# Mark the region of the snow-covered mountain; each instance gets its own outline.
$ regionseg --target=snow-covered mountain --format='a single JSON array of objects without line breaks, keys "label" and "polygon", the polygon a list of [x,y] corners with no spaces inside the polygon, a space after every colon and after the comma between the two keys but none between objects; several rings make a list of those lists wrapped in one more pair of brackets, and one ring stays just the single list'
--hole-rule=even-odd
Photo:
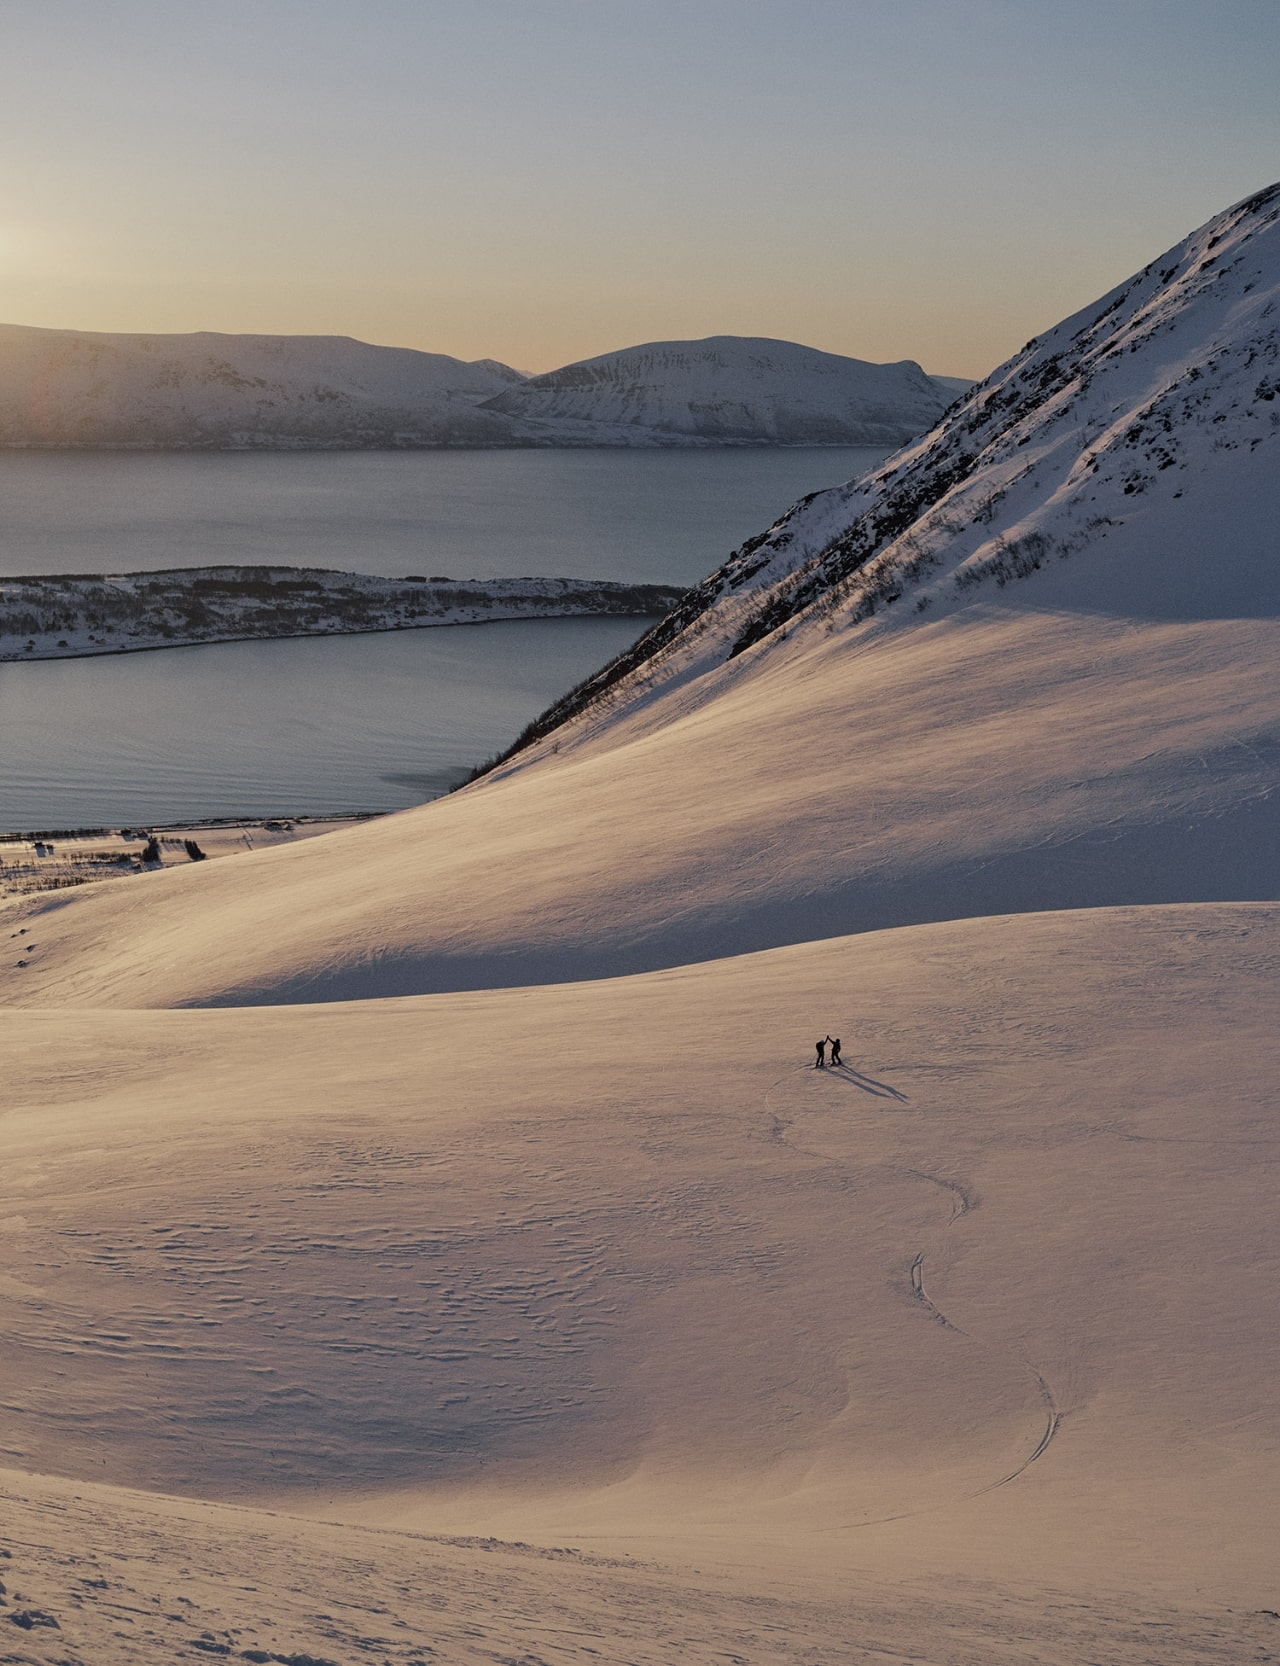
[{"label": "snow-covered mountain", "polygon": [[874,365],[791,344],[724,337],[708,342],[634,348],[533,379],[526,399],[524,375],[490,358],[466,363],[444,355],[374,346],[343,337],[106,334],[0,325],[0,447],[89,446],[214,448],[671,445],[725,442],[894,445],[923,431],[966,384],[926,376],[915,364]]},{"label": "snow-covered mountain", "polygon": [[531,438],[567,431],[605,443],[632,443],[643,433],[659,444],[677,441],[876,445],[900,444],[931,424],[959,391],[929,376],[915,363],[875,364],[773,339],[721,336],[701,340],[649,343],[588,359],[527,380],[488,401],[485,408],[514,417]]},{"label": "snow-covered mountain", "polygon": [[1280,451],[1280,198],[1279,186],[1258,194],[1219,216],[1125,283],[1034,341],[972,390],[933,431],[859,480],[806,498],[769,530],[750,540],[626,655],[547,716],[548,729],[610,690],[611,709],[642,685],[646,701],[668,679],[684,680],[794,628],[849,629],[877,617],[877,634],[947,617],[991,599],[1015,580],[1036,579],[1017,599],[1029,608],[1077,605],[1095,612],[1173,618],[1270,615],[1280,598],[1276,522]]},{"label": "snow-covered mountain", "polygon": [[[561,709],[559,726],[453,797],[334,835],[1,906],[0,1415],[3,1607],[24,1661],[174,1659],[642,1662],[1022,1659],[1225,1666],[1275,1653],[1275,1497],[1280,1486],[1274,979],[1280,960],[1280,598],[1276,534],[1280,186],[1226,212],[1151,268],[1024,350],[921,441],[868,478],[802,504],[687,598],[643,650]],[[845,1038],[841,1068],[809,1068],[824,1032]]]},{"label": "snow-covered mountain", "polygon": [[491,360],[470,364],[444,355],[369,345],[349,338],[228,335],[205,332],[183,335],[109,334],[0,325],[0,446],[278,447],[283,446],[430,446],[511,444],[510,423],[477,407],[520,376]]},{"label": "snow-covered mountain", "polygon": [[[345,903],[346,869],[327,840],[288,854],[290,882],[320,893],[300,908],[275,874],[209,872],[156,894],[145,920],[109,929],[125,960],[108,978],[77,956],[73,920],[114,916],[124,900],[97,894],[66,910],[39,965],[0,972],[0,999],[60,987],[82,1000],[276,1001],[425,990],[645,969],[859,929],[1036,907],[1272,896],[1276,885],[1280,587],[1275,534],[1277,325],[1280,321],[1280,191],[1266,192],[1220,216],[1147,270],[1030,345],[949,413],[934,432],[863,479],[805,501],[696,589],[632,651],[553,710],[525,749],[465,793],[366,829],[368,879],[358,920]],[[224,895],[197,956],[180,921],[203,888]],[[421,868],[421,906],[404,912],[402,847]],[[475,897],[501,902],[479,922]],[[960,769],[966,789],[937,793]]]}]

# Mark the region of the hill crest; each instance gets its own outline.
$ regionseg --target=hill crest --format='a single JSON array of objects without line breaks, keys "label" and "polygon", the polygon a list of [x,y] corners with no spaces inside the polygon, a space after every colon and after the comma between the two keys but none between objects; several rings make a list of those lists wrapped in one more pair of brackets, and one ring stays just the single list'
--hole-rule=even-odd
[{"label": "hill crest", "polygon": [[521,383],[488,401],[485,408],[506,413],[537,432],[539,424],[603,424],[704,441],[737,441],[764,438],[779,444],[896,445],[936,420],[953,395],[912,361],[876,364],[774,339],[722,335],[696,340],[656,341],[589,358]]},{"label": "hill crest", "polygon": [[932,422],[954,394],[913,365],[877,366],[789,343],[755,343],[719,337],[713,361],[676,350],[702,345],[675,343],[659,364],[650,347],[629,348],[596,361],[598,374],[574,365],[535,380],[535,392],[522,398],[527,377],[492,358],[466,362],[444,355],[363,343],[348,337],[80,332],[0,324],[0,448],[103,446],[226,449],[653,446],[714,444],[898,444]]}]

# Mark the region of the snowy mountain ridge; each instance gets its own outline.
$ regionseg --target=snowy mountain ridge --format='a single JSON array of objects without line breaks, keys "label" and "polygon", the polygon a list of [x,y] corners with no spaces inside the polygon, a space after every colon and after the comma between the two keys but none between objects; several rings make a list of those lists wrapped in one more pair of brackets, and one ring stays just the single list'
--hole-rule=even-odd
[{"label": "snowy mountain ridge", "polygon": [[694,593],[582,715],[458,793],[328,835],[0,901],[3,1162],[0,1166],[0,1619],[14,1661],[122,1666],[205,1656],[288,1663],[802,1666],[821,1660],[1225,1666],[1276,1657],[1275,1502],[1280,1483],[1275,973],[1280,961],[1280,592],[1276,541],[1275,191],[1233,209],[1141,276],[1027,348],[934,431],[870,477],[803,503]]},{"label": "snowy mountain ridge", "polygon": [[787,343],[720,337],[709,343],[663,343],[624,350],[528,381],[520,372],[489,358],[467,363],[445,355],[371,345],[343,337],[107,334],[0,325],[0,447],[117,447],[238,449],[693,445],[722,443],[894,445],[922,431],[956,395],[950,380],[936,382],[913,364],[880,366]]},{"label": "snowy mountain ridge", "polygon": [[[726,660],[822,619],[836,629],[877,620],[877,630],[941,617],[1035,573],[1045,600],[1091,588],[1097,606],[1124,601],[1140,609],[1219,605],[1250,612],[1273,601],[1277,582],[1272,521],[1280,420],[1280,195],[1279,184],[1236,204],[1101,299],[1034,340],[953,406],[936,428],[860,479],[805,498],[768,530],[744,544],[639,643],[547,714],[534,732],[547,732],[607,692],[613,710],[643,683],[646,693],[672,679],[685,683]],[[1237,541],[1233,566],[1212,576],[1207,553],[1229,527]],[[1110,549],[1104,572],[1093,565],[1075,581],[1056,564],[1088,551],[1102,560]],[[1187,544],[1190,563],[1161,562],[1151,541]]]},{"label": "snowy mountain ridge", "polygon": [[477,407],[506,386],[519,374],[488,360],[471,364],[443,355],[371,345],[348,338],[233,335],[203,332],[184,335],[111,334],[0,325],[0,446],[268,447],[509,444],[508,424]]},{"label": "snowy mountain ridge", "polygon": [[712,443],[764,440],[778,444],[898,445],[936,420],[955,393],[926,374],[917,363],[873,364],[774,339],[719,336],[704,340],[649,343],[585,360],[514,385],[487,402],[485,408],[512,416],[531,437],[561,426],[607,424],[620,430]]}]

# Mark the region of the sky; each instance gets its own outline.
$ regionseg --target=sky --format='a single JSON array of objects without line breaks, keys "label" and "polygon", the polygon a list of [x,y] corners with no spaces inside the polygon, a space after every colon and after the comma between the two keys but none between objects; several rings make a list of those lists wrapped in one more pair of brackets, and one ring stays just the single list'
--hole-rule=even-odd
[{"label": "sky", "polygon": [[0,0],[0,322],[91,330],[338,334],[540,370],[642,341],[733,334],[775,336],[874,361],[914,358],[935,374],[981,376],[1032,336],[1112,287],[1222,208],[1280,176],[1280,0],[567,0]]}]

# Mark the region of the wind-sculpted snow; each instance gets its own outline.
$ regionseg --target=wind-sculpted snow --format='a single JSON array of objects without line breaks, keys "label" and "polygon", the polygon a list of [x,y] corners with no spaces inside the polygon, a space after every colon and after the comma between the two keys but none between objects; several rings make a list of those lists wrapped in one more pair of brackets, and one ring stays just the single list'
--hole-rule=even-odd
[{"label": "wind-sculpted snow", "polygon": [[[0,1597],[0,1655],[37,1666],[224,1656],[296,1666],[385,1662],[810,1665],[818,1659],[1196,1665],[1274,1658],[1277,1461],[1275,992],[1280,956],[1280,596],[1276,595],[1275,191],[1238,207],[1112,296],[1035,344],[884,470],[808,502],[740,551],[551,733],[450,798],[321,838],[0,905],[0,1136]],[[842,1066],[812,1068],[819,1035],[843,1036]]]},{"label": "wind-sculpted snow", "polygon": [[[476,1533],[689,1560],[749,1589],[752,1563],[839,1586],[859,1567],[1093,1589],[1101,1582],[1270,1605],[1280,1336],[1269,1321],[1276,1214],[1272,988],[1280,947],[1277,907],[1233,904],[1025,916],[866,935],[590,984],[253,1011],[179,1012],[29,1011],[0,1015],[7,1098],[0,1196],[0,1440],[8,1462],[38,1472],[448,1533]],[[74,1618],[63,1591],[0,1563],[18,1607]],[[814,1071],[810,1037],[832,1026],[845,1037],[844,1067]],[[335,1616],[333,1585],[308,1612]]]}]

